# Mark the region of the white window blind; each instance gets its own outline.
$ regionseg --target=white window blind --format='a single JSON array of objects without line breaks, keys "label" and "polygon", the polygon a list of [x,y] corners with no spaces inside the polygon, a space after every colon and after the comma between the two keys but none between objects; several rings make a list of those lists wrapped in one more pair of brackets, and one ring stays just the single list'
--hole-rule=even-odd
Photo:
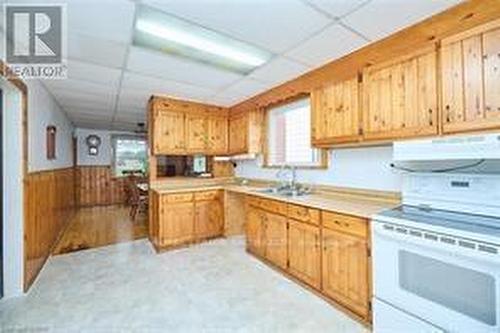
[{"label": "white window blind", "polygon": [[320,151],[311,147],[311,123],[310,99],[304,99],[299,101],[295,102],[269,110],[268,119],[268,148],[267,163],[271,166],[291,165],[298,166],[316,166],[320,164]]}]

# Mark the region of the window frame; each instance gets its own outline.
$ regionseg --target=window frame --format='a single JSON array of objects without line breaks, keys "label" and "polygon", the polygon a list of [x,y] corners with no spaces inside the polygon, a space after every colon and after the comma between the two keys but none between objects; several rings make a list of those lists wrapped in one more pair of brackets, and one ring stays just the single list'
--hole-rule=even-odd
[{"label": "window frame", "polygon": [[126,175],[117,175],[117,167],[116,169],[117,158],[116,145],[117,141],[121,139],[126,140],[126,139],[131,140],[137,140],[144,141],[145,145],[146,145],[145,149],[146,165],[146,173],[149,172],[148,159],[148,141],[146,136],[137,134],[138,135],[128,134],[112,134],[111,137],[112,160],[112,164],[111,166],[112,170],[112,174],[114,178],[123,178],[128,176]]},{"label": "window frame", "polygon": [[[278,169],[282,168],[284,164],[269,164],[269,134],[270,114],[273,109],[291,104],[307,99],[310,101],[310,105],[311,119],[310,123],[311,131],[313,126],[312,107],[311,98],[310,93],[306,95],[302,95],[291,98],[279,103],[275,104],[269,106],[264,109],[265,114],[264,118],[263,131],[264,135],[263,146],[263,162],[262,167],[272,169]],[[328,167],[329,154],[327,150],[319,147],[314,147],[311,140],[311,147],[318,150],[319,156],[319,160],[317,165],[299,164],[285,164],[288,166],[292,166],[298,169],[327,169]]]}]

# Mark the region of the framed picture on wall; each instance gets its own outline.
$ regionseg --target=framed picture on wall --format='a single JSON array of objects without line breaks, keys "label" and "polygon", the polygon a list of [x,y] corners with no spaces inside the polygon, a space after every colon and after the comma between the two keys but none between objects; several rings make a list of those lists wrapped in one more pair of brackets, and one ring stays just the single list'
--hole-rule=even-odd
[{"label": "framed picture on wall", "polygon": [[46,127],[46,155],[48,160],[52,160],[56,159],[56,134],[57,130],[55,126],[51,125]]}]

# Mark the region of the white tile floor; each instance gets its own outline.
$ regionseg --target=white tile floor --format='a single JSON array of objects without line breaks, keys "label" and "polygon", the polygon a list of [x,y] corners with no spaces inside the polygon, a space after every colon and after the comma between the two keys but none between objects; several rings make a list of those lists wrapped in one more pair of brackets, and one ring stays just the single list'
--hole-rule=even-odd
[{"label": "white tile floor", "polygon": [[224,239],[156,255],[147,240],[142,240],[58,256],[51,258],[27,296],[0,302],[0,331],[31,332],[231,332],[308,332],[365,333],[369,331],[319,298],[245,253],[242,238]]}]

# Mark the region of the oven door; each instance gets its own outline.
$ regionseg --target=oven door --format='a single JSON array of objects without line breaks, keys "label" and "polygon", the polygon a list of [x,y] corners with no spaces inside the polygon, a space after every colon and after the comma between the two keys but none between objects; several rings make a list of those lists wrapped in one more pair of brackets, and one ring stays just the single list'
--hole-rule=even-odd
[{"label": "oven door", "polygon": [[473,333],[500,332],[500,254],[482,253],[477,250],[464,248],[460,246],[442,242],[440,238],[424,237],[425,233],[421,232],[421,237],[413,236],[402,228],[392,227],[382,222],[375,222],[373,228],[373,253],[374,293],[375,297],[404,311],[428,322],[448,332],[462,332]]}]

